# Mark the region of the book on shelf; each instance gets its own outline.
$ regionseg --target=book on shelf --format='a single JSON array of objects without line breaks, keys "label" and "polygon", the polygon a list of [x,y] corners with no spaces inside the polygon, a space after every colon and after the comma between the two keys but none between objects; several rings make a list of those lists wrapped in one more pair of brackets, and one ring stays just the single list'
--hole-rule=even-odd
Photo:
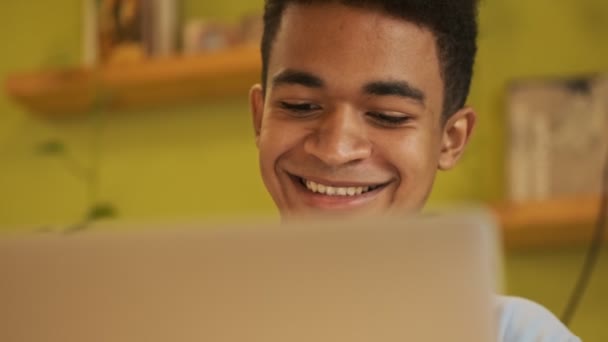
[{"label": "book on shelf", "polygon": [[83,0],[83,24],[84,40],[83,63],[88,66],[111,63],[135,61],[151,57],[171,55],[177,51],[179,20],[178,11],[180,3],[176,0]]}]

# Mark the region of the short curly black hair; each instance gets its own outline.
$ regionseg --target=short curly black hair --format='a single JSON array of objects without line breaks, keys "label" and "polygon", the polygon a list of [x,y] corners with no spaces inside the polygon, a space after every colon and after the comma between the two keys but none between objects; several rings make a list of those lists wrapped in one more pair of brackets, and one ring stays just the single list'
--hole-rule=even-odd
[{"label": "short curly black hair", "polygon": [[443,118],[447,118],[464,106],[469,93],[477,46],[477,0],[265,0],[264,17],[264,30],[261,44],[262,64],[262,86],[266,87],[269,60],[273,43],[280,27],[281,21],[285,8],[291,3],[306,4],[336,2],[344,5],[380,11],[389,15],[409,21],[430,29],[435,36],[439,57],[441,74],[444,84]]}]

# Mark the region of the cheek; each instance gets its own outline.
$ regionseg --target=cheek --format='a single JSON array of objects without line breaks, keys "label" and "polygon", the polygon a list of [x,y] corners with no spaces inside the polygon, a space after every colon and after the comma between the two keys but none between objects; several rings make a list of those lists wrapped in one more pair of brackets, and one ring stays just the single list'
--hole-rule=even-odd
[{"label": "cheek", "polygon": [[270,120],[264,119],[258,140],[259,158],[259,163],[261,175],[266,188],[277,206],[281,210],[286,206],[285,197],[281,189],[281,184],[277,170],[277,163],[280,157],[286,152],[284,142],[285,136],[276,132],[282,132]]},{"label": "cheek", "polygon": [[259,158],[262,174],[266,183],[267,181],[274,176],[275,165],[278,158],[283,152],[281,148],[282,145],[281,136],[274,133],[272,125],[263,125],[263,126],[260,132],[259,141]]},{"label": "cheek", "polygon": [[268,163],[272,161],[274,163],[279,158],[294,148],[300,139],[301,134],[298,129],[297,125],[291,124],[286,121],[277,119],[268,114],[268,118],[263,123],[260,133],[259,141],[260,155],[264,160],[262,161]]},{"label": "cheek", "polygon": [[399,176],[399,187],[397,190],[400,194],[404,193],[411,196],[413,192],[426,192],[431,185],[435,175],[439,156],[437,139],[434,139],[432,134],[424,134],[423,130],[409,134],[390,138],[390,143],[387,143],[384,149],[387,162],[395,169]]},{"label": "cheek", "polygon": [[439,154],[437,152],[438,145],[436,139],[432,139],[432,135],[422,130],[411,131],[396,135],[386,134],[380,138],[383,139],[383,149],[389,159],[393,161],[393,165],[400,170],[410,170],[410,172],[418,170],[422,171],[428,168],[430,163],[436,163]]},{"label": "cheek", "polygon": [[259,139],[259,155],[262,175],[267,186],[275,188],[280,187],[277,171],[280,167],[281,161],[287,159],[297,151],[306,134],[305,130],[301,129],[300,125],[268,115],[261,128]]}]

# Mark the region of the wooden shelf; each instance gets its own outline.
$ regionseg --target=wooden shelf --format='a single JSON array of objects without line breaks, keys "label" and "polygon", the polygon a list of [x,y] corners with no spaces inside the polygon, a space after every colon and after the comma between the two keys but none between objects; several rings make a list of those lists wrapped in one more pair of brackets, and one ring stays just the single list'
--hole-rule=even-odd
[{"label": "wooden shelf", "polygon": [[[600,207],[600,195],[561,198],[534,202],[514,203],[503,203],[492,206],[503,228],[503,238],[507,248],[530,247],[547,247],[564,245],[585,244],[589,242],[593,234]],[[608,233],[604,238],[608,242]]]},{"label": "wooden shelf", "polygon": [[160,59],[153,59],[131,64],[110,65],[97,68],[78,68],[22,73],[10,75],[6,81],[6,90],[12,98],[32,112],[49,117],[59,117],[88,112],[97,106],[101,106],[105,109],[127,109],[151,107],[161,105],[185,103],[234,96],[246,98],[249,87],[260,80],[261,62],[257,46],[245,46],[220,52],[190,56]]}]

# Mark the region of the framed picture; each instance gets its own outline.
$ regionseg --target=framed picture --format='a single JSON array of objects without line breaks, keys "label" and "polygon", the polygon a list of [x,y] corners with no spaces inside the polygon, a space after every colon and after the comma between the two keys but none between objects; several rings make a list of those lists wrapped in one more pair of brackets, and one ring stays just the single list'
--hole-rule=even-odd
[{"label": "framed picture", "polygon": [[507,159],[508,188],[510,199],[515,201],[538,200],[564,196],[596,194],[600,192],[603,175],[603,169],[608,149],[608,76],[597,76],[555,80],[533,80],[516,82],[509,89],[507,99],[508,144]]}]

